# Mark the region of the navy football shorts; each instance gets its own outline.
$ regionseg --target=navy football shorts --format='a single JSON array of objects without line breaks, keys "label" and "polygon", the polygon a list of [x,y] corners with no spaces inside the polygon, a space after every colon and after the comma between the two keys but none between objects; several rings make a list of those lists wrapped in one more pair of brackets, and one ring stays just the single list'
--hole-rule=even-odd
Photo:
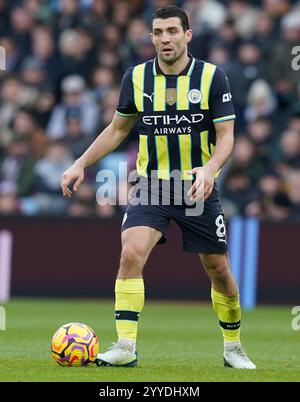
[{"label": "navy football shorts", "polygon": [[226,229],[225,226],[224,213],[221,205],[216,186],[215,186],[208,200],[205,201],[203,211],[201,215],[193,216],[186,216],[186,205],[135,205],[129,204],[123,219],[122,227],[122,231],[132,227],[141,226],[146,226],[154,228],[158,230],[162,233],[162,237],[158,243],[165,243],[167,240],[167,231],[171,218],[175,221],[181,229],[183,241],[183,250],[188,252],[201,253],[221,254],[227,251]]}]

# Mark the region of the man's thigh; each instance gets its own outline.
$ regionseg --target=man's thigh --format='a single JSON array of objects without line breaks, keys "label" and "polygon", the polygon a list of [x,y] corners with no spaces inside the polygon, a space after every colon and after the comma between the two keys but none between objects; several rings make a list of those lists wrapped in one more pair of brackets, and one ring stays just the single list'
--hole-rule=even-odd
[{"label": "man's thigh", "polygon": [[128,246],[136,252],[137,254],[147,258],[153,248],[162,237],[162,233],[158,230],[154,228],[146,226],[137,226],[135,227],[131,227],[126,229],[122,231],[121,237],[122,243],[122,249]]},{"label": "man's thigh", "polygon": [[170,214],[170,206],[161,206],[143,205],[137,204],[139,205],[129,205],[123,218],[122,227],[122,233],[126,231],[130,228],[146,227],[154,229],[162,234],[159,239],[157,243],[162,243],[166,242],[167,236],[167,231],[170,220],[169,214]]},{"label": "man's thigh", "polygon": [[174,219],[181,229],[183,240],[183,247],[184,251],[204,254],[223,254],[227,252],[227,246],[226,231],[224,213],[220,201],[216,196],[208,201],[205,202],[204,210],[202,214],[197,216],[186,216],[185,211],[179,208],[178,213],[174,215]]}]

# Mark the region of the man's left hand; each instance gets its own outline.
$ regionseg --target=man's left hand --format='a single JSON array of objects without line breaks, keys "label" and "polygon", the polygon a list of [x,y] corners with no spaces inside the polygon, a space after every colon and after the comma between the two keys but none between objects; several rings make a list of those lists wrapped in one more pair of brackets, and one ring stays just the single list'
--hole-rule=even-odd
[{"label": "man's left hand", "polygon": [[214,168],[207,164],[203,167],[196,167],[186,172],[191,175],[196,173],[196,177],[195,181],[189,190],[187,194],[191,201],[207,200],[211,194],[214,186],[214,180],[216,172]]}]

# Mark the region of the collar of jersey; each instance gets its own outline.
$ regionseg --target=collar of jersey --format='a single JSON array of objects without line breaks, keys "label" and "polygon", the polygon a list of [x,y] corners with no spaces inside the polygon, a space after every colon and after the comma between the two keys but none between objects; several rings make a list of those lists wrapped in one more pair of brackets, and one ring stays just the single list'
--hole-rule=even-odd
[{"label": "collar of jersey", "polygon": [[[193,69],[194,69],[195,61],[194,57],[189,53],[188,54],[189,58],[190,58],[189,62],[182,72],[179,74],[178,75],[178,76],[182,75],[191,76]],[[153,74],[154,76],[159,75],[170,75],[168,74],[164,74],[160,68],[158,62],[157,58],[155,58],[153,62]]]}]

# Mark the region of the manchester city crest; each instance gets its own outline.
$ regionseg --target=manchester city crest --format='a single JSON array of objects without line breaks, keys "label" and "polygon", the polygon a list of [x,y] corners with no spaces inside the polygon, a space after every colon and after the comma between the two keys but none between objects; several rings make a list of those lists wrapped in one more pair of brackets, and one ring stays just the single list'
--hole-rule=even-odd
[{"label": "manchester city crest", "polygon": [[168,88],[167,87],[165,96],[166,100],[166,103],[171,106],[175,104],[177,100],[177,92],[176,88]]},{"label": "manchester city crest", "polygon": [[188,93],[188,98],[189,102],[195,104],[200,102],[202,97],[200,90],[196,89],[191,89]]}]

